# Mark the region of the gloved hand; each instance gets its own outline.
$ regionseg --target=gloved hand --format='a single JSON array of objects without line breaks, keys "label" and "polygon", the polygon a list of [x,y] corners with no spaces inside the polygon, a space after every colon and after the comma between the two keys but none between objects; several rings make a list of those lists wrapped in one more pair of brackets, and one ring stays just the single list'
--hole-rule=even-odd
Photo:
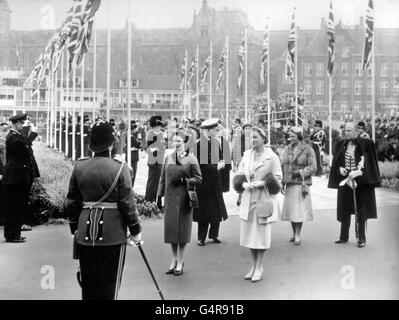
[{"label": "gloved hand", "polygon": [[296,170],[292,172],[292,179],[300,178],[301,176],[299,170]]},{"label": "gloved hand", "polygon": [[242,186],[244,189],[245,190],[252,190],[254,188],[252,184],[247,182],[244,182],[242,185]]},{"label": "gloved hand", "polygon": [[340,172],[341,177],[342,176],[346,176],[347,174],[347,169],[346,169],[342,167],[339,168]]},{"label": "gloved hand", "polygon": [[128,244],[131,245],[136,245],[140,244],[142,236],[142,233],[141,232],[136,235],[132,236],[131,234],[128,239]]},{"label": "gloved hand", "polygon": [[265,184],[264,181],[254,181],[256,182],[252,182],[251,185],[255,188],[263,188]]},{"label": "gloved hand", "polygon": [[362,171],[358,169],[359,170],[354,170],[349,173],[349,178],[353,179],[355,178],[363,175],[363,172]]}]

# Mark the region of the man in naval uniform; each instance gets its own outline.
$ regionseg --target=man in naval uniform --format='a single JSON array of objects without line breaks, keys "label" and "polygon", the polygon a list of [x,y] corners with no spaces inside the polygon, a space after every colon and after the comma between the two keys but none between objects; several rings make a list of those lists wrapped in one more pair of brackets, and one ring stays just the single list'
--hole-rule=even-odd
[{"label": "man in naval uniform", "polygon": [[199,201],[199,208],[195,208],[193,214],[193,221],[198,222],[198,239],[197,244],[204,247],[209,227],[209,237],[215,243],[222,242],[218,239],[219,233],[220,222],[228,218],[227,212],[223,197],[223,190],[221,170],[226,167],[226,163],[220,156],[220,151],[221,147],[217,137],[218,133],[219,119],[213,118],[208,120],[203,121],[201,125],[201,136],[195,148],[197,158],[200,165],[203,181],[197,188],[197,194]]},{"label": "man in naval uniform", "polygon": [[33,156],[33,152],[30,146],[30,143],[26,134],[30,130],[25,130],[25,134],[22,134],[25,122],[27,121],[27,114],[19,114],[10,118],[12,127],[6,138],[6,163],[4,168],[2,181],[4,190],[6,210],[4,232],[4,236],[7,242],[21,243],[25,241],[25,237],[21,237],[21,227],[23,223],[24,215],[28,208],[28,202],[34,178],[38,175],[37,167],[34,167],[35,162]]},{"label": "man in naval uniform", "polygon": [[71,233],[74,235],[75,247],[74,257],[79,259],[80,271],[79,279],[82,289],[82,299],[87,300],[112,300],[117,299],[118,291],[120,286],[124,264],[126,244],[129,239],[127,231],[130,231],[132,241],[137,244],[141,241],[141,227],[137,213],[129,168],[127,164],[111,158],[112,149],[117,140],[114,135],[113,129],[109,123],[104,121],[100,121],[93,125],[89,148],[95,155],[91,158],[86,158],[76,161],[70,180],[68,195],[64,207],[70,222]]},{"label": "man in naval uniform", "polygon": [[316,154],[317,170],[316,174],[317,176],[321,176],[323,171],[322,172],[323,157],[325,149],[326,138],[326,134],[322,128],[322,121],[320,120],[316,120],[314,126],[314,131],[310,137],[310,139],[312,143],[312,147]]}]

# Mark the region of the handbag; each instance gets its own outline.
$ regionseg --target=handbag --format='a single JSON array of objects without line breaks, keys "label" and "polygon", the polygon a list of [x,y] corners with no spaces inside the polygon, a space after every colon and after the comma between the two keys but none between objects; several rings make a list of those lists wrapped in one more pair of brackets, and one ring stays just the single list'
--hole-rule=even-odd
[{"label": "handbag", "polygon": [[192,208],[199,208],[199,202],[195,187],[191,187],[192,189],[191,191],[190,188],[187,183],[187,190],[189,197],[189,206]]},{"label": "handbag", "polygon": [[302,196],[306,197],[309,193],[309,188],[305,182],[305,179],[303,175],[302,177],[301,190]]},{"label": "handbag", "polygon": [[[257,219],[258,224],[263,225],[267,224],[267,219],[272,216],[273,212],[273,202],[270,198],[270,195],[265,185],[264,188],[269,199],[264,200],[258,199],[255,203],[255,207],[254,211]],[[260,192],[260,196],[259,199],[261,197],[261,193]]]}]

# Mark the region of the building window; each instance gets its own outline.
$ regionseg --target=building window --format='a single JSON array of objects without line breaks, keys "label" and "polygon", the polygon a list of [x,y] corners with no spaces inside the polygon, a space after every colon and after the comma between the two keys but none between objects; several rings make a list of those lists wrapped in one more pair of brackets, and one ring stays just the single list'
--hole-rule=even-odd
[{"label": "building window", "polygon": [[372,93],[372,85],[371,81],[367,81],[367,95],[371,95]]},{"label": "building window", "polygon": [[[399,77],[399,63],[394,63],[393,68],[393,76],[395,77]],[[399,79],[394,79],[394,81],[399,82]]]},{"label": "building window", "polygon": [[362,82],[360,81],[355,81],[355,95],[361,95],[362,93]]},{"label": "building window", "polygon": [[324,104],[322,100],[319,100],[315,101],[315,103],[316,107],[320,108],[323,107]]},{"label": "building window", "polygon": [[349,104],[348,101],[344,100],[345,101],[341,101],[341,109],[345,110],[348,109]]},{"label": "building window", "polygon": [[372,106],[371,102],[367,102],[367,109],[370,110]]},{"label": "building window", "polygon": [[316,81],[316,95],[323,95],[324,93],[324,81]]},{"label": "building window", "polygon": [[398,96],[399,94],[399,82],[395,82],[393,85],[393,89],[392,93],[393,91],[393,96]]},{"label": "building window", "polygon": [[312,75],[312,64],[306,63],[304,65],[304,76],[307,77],[311,77]]},{"label": "building window", "polygon": [[349,63],[342,63],[341,68],[341,72],[342,76],[349,76]]},{"label": "building window", "polygon": [[201,36],[206,37],[204,36],[208,36],[208,29],[205,27],[204,26],[201,30]]},{"label": "building window", "polygon": [[355,101],[354,104],[354,110],[356,111],[360,111],[361,107],[361,101]]},{"label": "building window", "polygon": [[342,47],[342,56],[343,58],[347,58],[350,57],[350,48],[349,46],[346,46]]},{"label": "building window", "polygon": [[341,84],[341,95],[347,95],[348,93],[348,81],[342,81]]},{"label": "building window", "polygon": [[380,70],[381,74],[380,72],[381,77],[388,77],[389,73],[389,64],[387,63],[381,63]]},{"label": "building window", "polygon": [[316,76],[321,77],[325,76],[324,75],[325,70],[324,67],[325,69],[325,64],[323,63],[316,63]]},{"label": "building window", "polygon": [[380,83],[380,95],[383,96],[387,95],[388,83],[387,81],[383,81],[381,82]]},{"label": "building window", "polygon": [[304,81],[304,94],[309,95],[311,95],[312,91],[312,82],[310,81]]},{"label": "building window", "polygon": [[373,67],[371,62],[370,61],[369,67],[367,69],[367,76],[370,77],[371,77],[372,73],[372,69]]},{"label": "building window", "polygon": [[362,63],[356,63],[355,66],[355,76],[359,77],[363,76]]}]

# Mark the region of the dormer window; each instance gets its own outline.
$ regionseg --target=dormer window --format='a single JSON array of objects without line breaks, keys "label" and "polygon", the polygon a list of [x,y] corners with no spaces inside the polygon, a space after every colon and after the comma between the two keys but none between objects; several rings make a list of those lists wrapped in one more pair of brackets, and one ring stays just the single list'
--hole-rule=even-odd
[{"label": "dormer window", "polygon": [[208,36],[208,28],[207,27],[203,27],[201,30],[201,36],[203,37]]}]

